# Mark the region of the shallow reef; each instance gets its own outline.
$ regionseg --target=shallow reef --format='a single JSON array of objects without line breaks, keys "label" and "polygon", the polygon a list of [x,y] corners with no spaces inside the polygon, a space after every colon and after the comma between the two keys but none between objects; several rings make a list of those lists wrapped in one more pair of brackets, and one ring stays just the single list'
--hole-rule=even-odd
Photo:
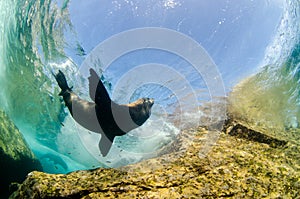
[{"label": "shallow reef", "polygon": [[[31,172],[26,179],[13,194],[10,198],[86,198],[202,198],[295,198],[300,197],[300,146],[292,142],[270,137],[243,125],[231,118],[225,123],[223,131],[218,133],[210,131],[203,127],[184,131],[178,136],[177,141],[158,157],[117,169],[107,169],[99,168],[94,170],[73,172],[66,175],[56,175],[39,172]],[[212,134],[217,135],[216,142],[211,142],[212,146],[206,155],[200,154]]]}]

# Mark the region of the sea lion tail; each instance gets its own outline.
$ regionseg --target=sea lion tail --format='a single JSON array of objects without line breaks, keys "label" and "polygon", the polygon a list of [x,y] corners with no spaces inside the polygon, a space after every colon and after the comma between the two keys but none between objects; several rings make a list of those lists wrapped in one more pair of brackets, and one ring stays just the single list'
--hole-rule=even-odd
[{"label": "sea lion tail", "polygon": [[59,95],[64,95],[65,92],[66,94],[66,91],[72,91],[72,86],[71,88],[69,87],[66,79],[65,76],[62,71],[58,70],[60,71],[55,75],[56,74],[52,73],[54,76],[60,88],[61,88],[61,93],[60,91]]}]

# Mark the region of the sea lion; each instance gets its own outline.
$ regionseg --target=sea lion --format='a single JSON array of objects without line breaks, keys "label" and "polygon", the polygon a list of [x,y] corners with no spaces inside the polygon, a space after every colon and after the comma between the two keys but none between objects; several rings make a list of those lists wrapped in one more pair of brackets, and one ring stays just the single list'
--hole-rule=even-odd
[{"label": "sea lion", "polygon": [[100,151],[103,157],[107,155],[112,145],[115,136],[121,136],[138,127],[144,124],[151,114],[151,108],[154,103],[154,99],[150,98],[142,98],[132,103],[126,104],[118,104],[112,101],[106,89],[96,72],[92,69],[90,69],[89,84],[89,94],[93,102],[86,101],[77,96],[68,85],[67,81],[63,72],[59,70],[57,74],[53,74],[61,90],[59,94],[63,99],[71,114],[75,121],[88,130],[101,134],[101,138],[99,144]]}]

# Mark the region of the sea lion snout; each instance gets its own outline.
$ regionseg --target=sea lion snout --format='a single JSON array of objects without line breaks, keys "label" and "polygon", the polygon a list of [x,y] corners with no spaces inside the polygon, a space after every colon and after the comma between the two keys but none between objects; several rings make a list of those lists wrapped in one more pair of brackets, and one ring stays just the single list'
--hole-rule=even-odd
[{"label": "sea lion snout", "polygon": [[152,107],[154,103],[154,99],[152,98],[146,98],[145,102],[148,103],[150,107]]}]

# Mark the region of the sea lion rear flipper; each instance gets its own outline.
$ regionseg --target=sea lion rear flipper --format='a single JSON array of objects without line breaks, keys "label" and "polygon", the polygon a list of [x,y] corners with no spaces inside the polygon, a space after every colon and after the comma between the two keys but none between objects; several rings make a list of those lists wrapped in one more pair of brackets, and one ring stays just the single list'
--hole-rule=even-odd
[{"label": "sea lion rear flipper", "polygon": [[52,73],[56,80],[58,84],[61,89],[61,93],[60,91],[59,95],[63,95],[66,91],[72,91],[72,86],[71,88],[69,87],[66,79],[65,76],[62,71],[58,70],[60,71],[55,75],[56,74]]},{"label": "sea lion rear flipper", "polygon": [[104,158],[107,155],[113,143],[114,137],[116,136],[111,135],[107,135],[103,133],[101,136],[100,142],[99,143],[99,147],[100,151]]},{"label": "sea lion rear flipper", "polygon": [[90,71],[89,84],[89,93],[91,98],[96,104],[101,105],[110,105],[111,101],[111,100],[107,91],[105,87],[97,74],[94,69],[91,68]]}]

